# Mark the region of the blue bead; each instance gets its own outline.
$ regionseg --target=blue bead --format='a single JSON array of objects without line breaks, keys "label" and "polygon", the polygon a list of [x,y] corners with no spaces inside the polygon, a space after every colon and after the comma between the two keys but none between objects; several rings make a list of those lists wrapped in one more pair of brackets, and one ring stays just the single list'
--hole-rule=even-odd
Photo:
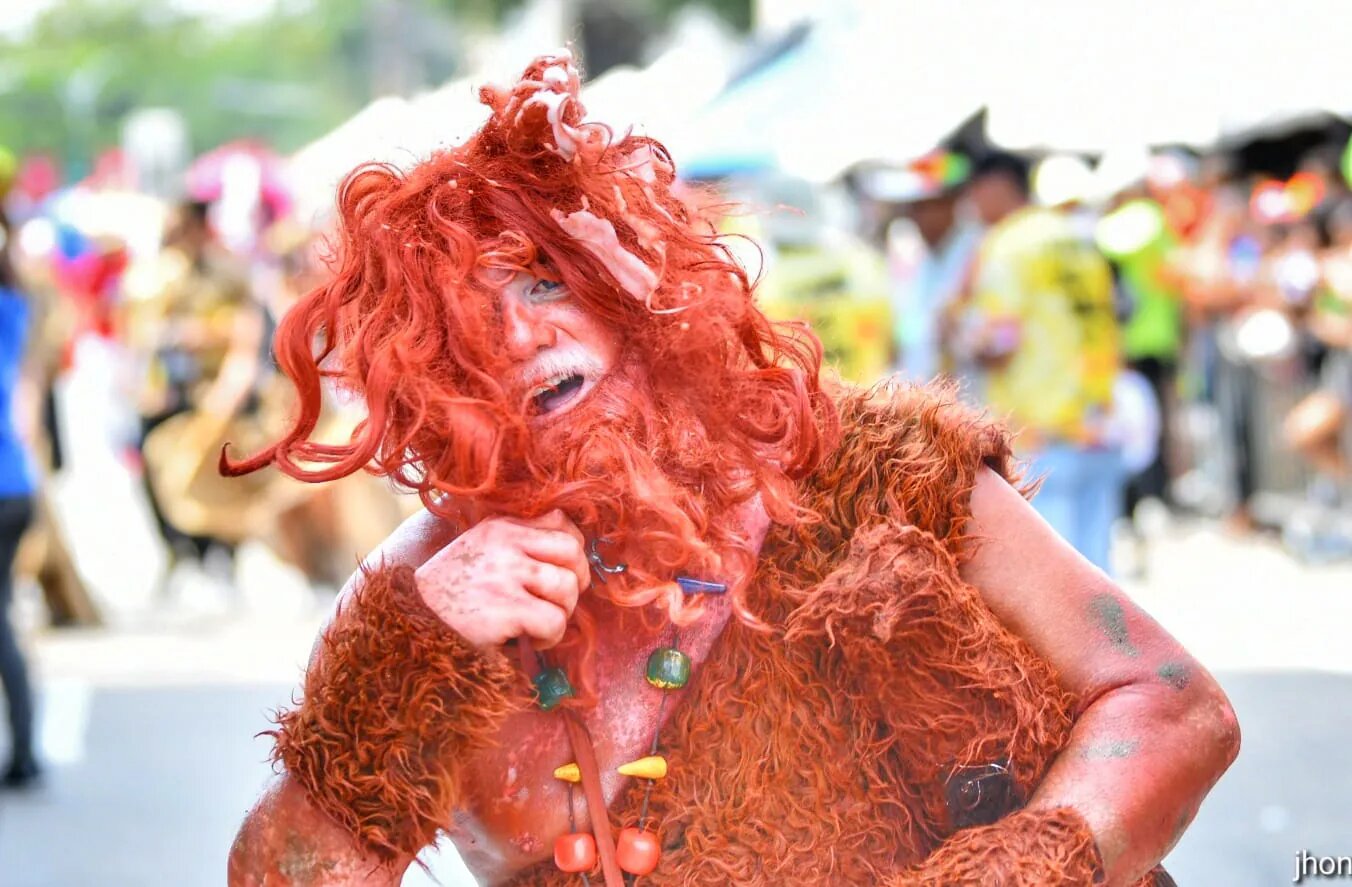
[{"label": "blue bead", "polygon": [[683,576],[679,576],[675,580],[685,595],[706,594],[721,594],[727,592],[727,586],[721,583],[706,581]]}]

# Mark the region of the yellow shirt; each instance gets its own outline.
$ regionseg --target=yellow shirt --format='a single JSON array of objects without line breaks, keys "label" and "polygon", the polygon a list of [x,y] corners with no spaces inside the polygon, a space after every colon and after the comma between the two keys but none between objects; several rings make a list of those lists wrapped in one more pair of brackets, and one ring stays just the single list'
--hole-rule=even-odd
[{"label": "yellow shirt", "polygon": [[1008,418],[1012,427],[1029,435],[1022,443],[1034,446],[1049,439],[1089,444],[1100,441],[1111,405],[1113,386],[1120,364],[1118,325],[1114,313],[1112,276],[1107,263],[1093,245],[1077,235],[1068,218],[1058,211],[1027,207],[1006,218],[988,232],[981,247],[973,287],[973,308],[988,328],[1015,327],[1019,330],[1016,348],[1006,363],[988,372],[985,394],[993,411]]},{"label": "yellow shirt", "polygon": [[[892,321],[885,265],[881,255],[855,239],[793,246],[775,244],[755,215],[727,216],[719,225],[722,234],[743,236],[726,238],[725,242],[753,272],[763,259],[766,271],[756,290],[757,305],[772,319],[806,322],[823,344],[825,363],[849,381],[870,384],[885,376],[893,360]],[[759,243],[763,252],[745,246]]]}]

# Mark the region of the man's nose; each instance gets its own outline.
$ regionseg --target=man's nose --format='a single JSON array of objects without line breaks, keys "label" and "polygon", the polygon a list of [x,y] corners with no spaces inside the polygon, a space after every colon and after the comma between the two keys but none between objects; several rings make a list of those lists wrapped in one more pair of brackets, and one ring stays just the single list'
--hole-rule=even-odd
[{"label": "man's nose", "polygon": [[556,334],[553,326],[543,320],[533,308],[519,300],[509,298],[504,300],[503,309],[503,333],[508,354],[512,359],[521,360],[528,359],[539,351],[554,345],[556,341]]}]

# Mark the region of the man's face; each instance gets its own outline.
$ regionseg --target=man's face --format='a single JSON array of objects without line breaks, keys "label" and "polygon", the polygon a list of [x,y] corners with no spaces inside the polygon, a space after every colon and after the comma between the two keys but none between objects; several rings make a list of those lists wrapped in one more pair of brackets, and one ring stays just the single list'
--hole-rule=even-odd
[{"label": "man's face", "polygon": [[533,425],[550,424],[583,402],[617,366],[621,347],[613,332],[581,308],[570,296],[565,286],[557,282],[519,272],[504,286],[501,297],[502,329],[506,354],[511,362],[511,391],[525,405]]},{"label": "man's face", "polygon": [[202,254],[209,240],[209,230],[203,225],[191,218],[185,218],[166,234],[165,241],[165,246],[172,249],[176,249],[194,259]]},{"label": "man's face", "polygon": [[975,179],[969,184],[966,194],[982,223],[986,225],[996,224],[1021,204],[1021,196],[1016,186],[1002,174],[988,174]]},{"label": "man's face", "polygon": [[933,247],[940,243],[954,225],[956,201],[950,194],[914,202],[907,209],[907,213],[928,246]]}]

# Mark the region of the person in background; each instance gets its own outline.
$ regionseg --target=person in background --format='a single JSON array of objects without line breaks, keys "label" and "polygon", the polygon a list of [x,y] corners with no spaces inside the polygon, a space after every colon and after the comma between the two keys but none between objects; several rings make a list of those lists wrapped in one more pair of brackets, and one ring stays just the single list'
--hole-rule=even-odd
[{"label": "person in background", "polygon": [[0,206],[0,676],[6,697],[11,738],[8,764],[0,778],[0,784],[11,789],[32,786],[41,774],[35,751],[33,695],[25,660],[8,613],[13,596],[13,568],[20,541],[33,516],[35,480],[29,458],[14,422],[14,396],[21,374],[29,321],[29,305],[20,288],[11,256],[12,240],[10,222]]},{"label": "person in background", "polygon": [[1253,411],[1254,372],[1235,347],[1235,330],[1251,299],[1270,234],[1250,217],[1245,189],[1233,182],[1220,182],[1212,189],[1208,212],[1179,251],[1173,264],[1181,279],[1186,313],[1189,317],[1194,383],[1200,397],[1213,406],[1220,433],[1212,448],[1223,454],[1218,466],[1217,477],[1230,531],[1245,533],[1254,527],[1249,504],[1255,490]]},{"label": "person in background", "polygon": [[1310,311],[1309,330],[1327,351],[1322,364],[1318,388],[1293,409],[1284,426],[1286,440],[1330,483],[1323,485],[1325,494],[1336,504],[1341,495],[1335,484],[1343,483],[1352,475],[1343,438],[1347,417],[1352,408],[1352,199],[1346,198],[1329,213],[1328,224],[1330,244],[1321,257],[1321,286]]},{"label": "person in background", "polygon": [[[155,453],[190,446],[186,440],[164,448],[150,446],[160,425],[185,413],[215,417],[222,422],[251,405],[259,371],[265,330],[264,313],[251,294],[244,270],[214,239],[205,203],[191,202],[180,205],[169,225],[151,293],[131,301],[130,340],[148,359],[148,374],[140,395],[146,489],[158,526],[170,552],[170,568],[182,560],[204,561],[213,547],[232,559],[234,549],[230,541],[182,524],[172,513],[194,510],[177,507],[187,492],[166,481],[156,484],[155,479],[192,475],[190,471],[162,472]],[[204,432],[194,446],[215,448],[212,435]]]},{"label": "person in background", "polygon": [[970,172],[970,161],[963,155],[936,150],[899,169],[883,167],[868,171],[861,179],[862,192],[883,207],[887,223],[884,238],[889,262],[898,371],[916,382],[926,382],[947,369],[962,377],[960,368],[945,366],[942,345],[942,320],[961,291],[982,233],[978,222],[960,211],[962,189]]},{"label": "person in background", "polygon": [[[416,497],[394,495],[387,482],[363,471],[322,485],[302,484],[285,478],[288,496],[279,498],[276,514],[260,528],[260,536],[282,560],[300,570],[315,589],[338,589],[350,573],[355,553],[373,549],[419,506]],[[274,328],[298,300],[328,282],[331,272],[323,258],[323,236],[289,220],[273,223],[262,239],[275,263],[255,289],[269,316],[269,327]],[[264,432],[274,436],[283,433],[296,407],[293,389],[284,377],[272,368],[270,353],[265,358],[265,377],[259,384],[259,416]],[[347,438],[365,415],[360,405],[329,397],[322,406],[318,424],[322,437],[335,443]]]},{"label": "person in background", "polygon": [[1158,405],[1160,418],[1154,458],[1141,472],[1132,476],[1128,484],[1125,512],[1130,518],[1139,502],[1149,497],[1170,504],[1168,444],[1175,397],[1174,392],[1183,337],[1181,296],[1170,266],[1176,242],[1168,224],[1163,204],[1154,198],[1144,195],[1129,198],[1100,220],[1095,233],[1098,248],[1114,263],[1130,309],[1122,328],[1121,344],[1126,365],[1148,382]]},{"label": "person in background", "polygon": [[966,323],[967,348],[982,363],[987,404],[1017,431],[1016,451],[1032,460],[1031,476],[1044,478],[1033,504],[1043,518],[1092,563],[1107,572],[1112,524],[1120,513],[1124,470],[1111,423],[1114,384],[1120,369],[1120,348],[1111,272],[1100,252],[1077,233],[1066,214],[1030,204],[1028,163],[1014,155],[994,153],[976,163],[967,194],[988,229],[976,256]]},{"label": "person in background", "polygon": [[1241,535],[1275,524],[1273,513],[1254,509],[1270,464],[1265,458],[1269,428],[1282,417],[1269,412],[1273,389],[1266,381],[1284,373],[1289,384],[1303,385],[1318,370],[1322,349],[1317,341],[1304,334],[1303,323],[1312,305],[1319,280],[1320,233],[1312,221],[1304,216],[1292,218],[1289,213],[1267,215],[1260,200],[1252,201],[1245,232],[1232,245],[1232,263],[1237,299],[1234,307],[1220,323],[1218,339],[1218,392],[1223,426],[1229,431],[1232,454],[1234,506],[1227,521],[1227,530]]},{"label": "person in background", "polygon": [[[1307,297],[1288,310],[1298,327],[1307,386],[1312,389],[1288,411],[1282,422],[1282,442],[1304,459],[1309,469],[1305,501],[1282,521],[1283,539],[1289,550],[1307,560],[1334,559],[1352,554],[1352,515],[1347,512],[1347,482],[1350,476],[1345,432],[1352,398],[1352,281],[1352,203],[1345,197],[1321,215],[1322,226],[1310,224],[1294,227],[1291,239],[1297,239],[1297,249],[1285,259],[1282,278],[1288,281],[1284,293],[1310,273],[1302,258],[1316,257],[1315,281]],[[1317,238],[1321,247],[1316,255],[1304,249]]]}]

